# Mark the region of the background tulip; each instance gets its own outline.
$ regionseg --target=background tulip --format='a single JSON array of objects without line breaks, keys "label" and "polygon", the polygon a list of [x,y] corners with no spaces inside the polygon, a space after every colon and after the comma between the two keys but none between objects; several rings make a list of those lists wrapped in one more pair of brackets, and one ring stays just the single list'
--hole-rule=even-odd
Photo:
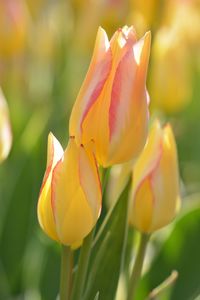
[{"label": "background tulip", "polygon": [[27,17],[27,12],[24,4],[22,0],[17,1],[7,0],[0,0],[0,36],[1,40],[0,49],[0,58],[12,56],[16,56],[16,54],[20,54],[24,48],[26,39]]},{"label": "background tulip", "polygon": [[130,214],[130,221],[136,228],[145,233],[150,233],[170,223],[175,216],[180,206],[179,183],[179,175],[178,170],[176,146],[172,130],[169,124],[162,129],[158,121],[155,121],[153,125],[146,145],[134,167],[133,184],[133,190]]},{"label": "background tulip", "polygon": [[151,106],[154,110],[156,108],[162,110],[167,113],[172,113],[177,112],[184,108],[188,103],[190,101],[192,92],[191,77],[191,72],[189,62],[189,54],[187,50],[184,46],[183,42],[180,37],[174,29],[167,28],[163,28],[157,32],[152,49],[152,67],[150,79],[150,84],[149,88],[152,99]]},{"label": "background tulip", "polygon": [[54,136],[50,133],[48,141],[48,155],[46,171],[39,198],[38,207],[38,217],[41,226],[47,235],[65,245],[69,245],[75,247],[80,244],[84,237],[91,231],[99,216],[101,208],[101,189],[95,159],[92,153],[88,152],[83,146],[78,147],[72,137],[70,140],[64,153],[62,148]]},{"label": "background tulip", "polygon": [[73,108],[70,120],[70,135],[75,137],[78,144],[82,143],[86,144],[93,140],[95,147],[95,151],[98,162],[105,167],[114,164],[126,162],[139,154],[146,140],[148,119],[148,97],[146,89],[146,76],[148,64],[150,47],[150,33],[147,33],[141,40],[137,41],[135,33],[132,27],[125,26],[117,31],[115,33],[109,42],[105,31],[100,27],[98,31],[92,60],[84,82],[82,86],[75,104]]},{"label": "background tulip", "polygon": [[9,154],[12,142],[12,135],[10,126],[9,113],[6,101],[2,92],[0,88],[0,162],[4,160],[8,155]]}]

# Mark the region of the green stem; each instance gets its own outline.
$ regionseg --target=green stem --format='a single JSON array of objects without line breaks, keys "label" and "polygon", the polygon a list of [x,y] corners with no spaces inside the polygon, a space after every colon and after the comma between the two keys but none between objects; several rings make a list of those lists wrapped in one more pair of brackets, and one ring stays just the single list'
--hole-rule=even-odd
[{"label": "green stem", "polygon": [[140,280],[143,264],[145,256],[146,250],[150,236],[145,234],[141,233],[139,247],[135,262],[132,272],[131,277],[129,282],[129,286],[127,300],[133,300],[139,280]]},{"label": "green stem", "polygon": [[107,185],[110,173],[110,168],[103,168],[102,171],[102,180],[101,178],[102,186],[102,195],[103,197],[106,189],[106,185]]},{"label": "green stem", "polygon": [[78,300],[82,299],[83,290],[84,288],[86,279],[90,256],[92,243],[95,229],[95,227],[85,239],[84,238],[83,244],[81,248],[80,257],[79,256],[78,268],[73,287],[72,294],[72,300]]},{"label": "green stem", "polygon": [[73,258],[73,253],[70,247],[62,245],[61,252],[61,264],[60,283],[60,300],[69,300],[70,298],[70,293],[72,277]]}]

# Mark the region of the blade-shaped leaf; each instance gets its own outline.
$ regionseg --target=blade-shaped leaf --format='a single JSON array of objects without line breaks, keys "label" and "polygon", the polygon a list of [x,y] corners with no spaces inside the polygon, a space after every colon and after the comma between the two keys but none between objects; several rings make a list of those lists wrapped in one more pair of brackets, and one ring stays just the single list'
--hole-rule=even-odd
[{"label": "blade-shaped leaf", "polygon": [[136,299],[144,299],[152,289],[159,285],[171,272],[174,268],[178,271],[179,275],[171,293],[170,300],[175,300],[179,299],[184,300],[193,300],[200,291],[200,245],[199,241],[200,233],[200,207],[191,210],[177,221],[171,234],[166,241],[158,255],[153,262],[150,270],[142,280],[138,294]]},{"label": "blade-shaped leaf", "polygon": [[126,244],[127,228],[127,219],[128,201],[128,197],[130,182],[129,182],[120,197],[112,211],[108,220],[102,231],[100,236],[93,249],[95,254],[93,257],[89,274],[88,278],[86,291],[84,299],[87,300],[93,299],[99,291],[99,300],[109,300],[114,299],[116,292],[121,266],[123,261],[125,242]]}]

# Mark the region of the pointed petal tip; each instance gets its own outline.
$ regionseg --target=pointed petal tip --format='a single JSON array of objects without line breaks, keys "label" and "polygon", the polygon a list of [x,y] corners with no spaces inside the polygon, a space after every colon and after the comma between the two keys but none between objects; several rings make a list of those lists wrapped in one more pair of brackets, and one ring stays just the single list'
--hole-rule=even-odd
[{"label": "pointed petal tip", "polygon": [[144,45],[147,49],[147,46],[150,50],[151,40],[151,31],[147,31],[144,36],[144,44],[146,45]]},{"label": "pointed petal tip", "polygon": [[96,40],[101,39],[99,38],[103,38],[107,47],[108,47],[109,43],[108,37],[106,32],[103,27],[99,26],[97,31]]}]

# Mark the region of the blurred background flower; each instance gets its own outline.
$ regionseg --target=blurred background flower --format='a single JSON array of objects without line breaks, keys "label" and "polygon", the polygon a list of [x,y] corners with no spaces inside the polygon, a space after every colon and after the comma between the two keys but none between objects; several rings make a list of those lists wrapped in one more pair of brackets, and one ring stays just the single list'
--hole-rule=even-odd
[{"label": "blurred background flower", "polygon": [[0,163],[7,158],[8,154],[9,154],[12,142],[11,123],[10,125],[9,110],[6,101],[2,92],[0,88]]},{"label": "blurred background flower", "polygon": [[[88,67],[97,30],[100,24],[108,33],[109,39],[117,28],[126,24],[135,26],[139,39],[149,29],[152,33],[152,49],[147,84],[151,100],[150,108],[152,115],[171,122],[176,136],[182,182],[183,212],[178,221],[172,224],[165,234],[156,234],[152,253],[154,269],[149,269],[145,276],[137,299],[144,299],[144,294],[168,276],[173,267],[181,273],[170,295],[172,300],[187,300],[200,292],[199,288],[200,264],[199,256],[200,246],[199,236],[200,228],[200,144],[199,134],[200,130],[200,92],[199,88],[200,76],[200,7],[199,0],[151,0],[147,1],[131,0],[89,0],[85,1],[75,0],[36,0],[0,0],[0,83],[9,107],[13,136],[12,152],[0,167],[0,299],[55,300],[58,287],[59,249],[39,230],[36,213],[38,193],[45,168],[46,160],[46,137],[51,129],[63,145],[67,144],[69,115]],[[161,240],[165,242],[161,248]]]}]

